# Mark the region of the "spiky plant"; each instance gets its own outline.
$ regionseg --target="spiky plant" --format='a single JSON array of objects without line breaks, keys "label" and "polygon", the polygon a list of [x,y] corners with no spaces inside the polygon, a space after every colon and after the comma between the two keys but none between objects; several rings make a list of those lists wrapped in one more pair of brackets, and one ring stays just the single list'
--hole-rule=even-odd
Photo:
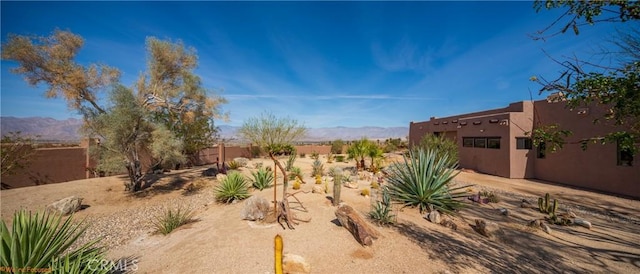
[{"label": "spiky plant", "polygon": [[323,176],[324,174],[324,166],[319,159],[315,159],[312,165],[312,172],[311,176],[313,177],[318,176]]},{"label": "spiky plant", "polygon": [[11,232],[3,219],[0,225],[0,265],[14,269],[49,269],[54,273],[108,273],[109,269],[97,267],[91,267],[91,262],[105,261],[105,250],[97,245],[99,239],[91,241],[73,250],[68,250],[88,228],[82,222],[74,224],[72,215],[61,224],[62,217],[56,214],[46,213],[33,213],[22,210],[14,213]]},{"label": "spiky plant", "polygon": [[369,217],[377,223],[377,224],[382,225],[392,224],[395,223],[395,216],[392,212],[392,208],[391,201],[388,189],[384,188],[382,191],[382,200],[377,201],[373,208],[369,213]]},{"label": "spiky plant", "polygon": [[170,233],[177,228],[185,224],[192,222],[194,213],[191,209],[180,207],[175,208],[168,208],[164,210],[164,212],[156,217],[153,223],[159,233],[166,235]]},{"label": "spiky plant", "polygon": [[252,186],[257,189],[259,190],[263,190],[271,187],[274,180],[274,178],[273,173],[263,168],[261,168],[256,171],[251,173],[253,177],[253,181]]},{"label": "spiky plant", "polygon": [[287,160],[285,168],[285,169],[287,172],[292,170],[291,169],[295,166],[293,166],[296,160],[297,156],[297,154],[295,153],[291,153],[293,154],[290,154]]},{"label": "spiky plant", "polygon": [[467,193],[463,190],[468,186],[456,187],[450,187],[452,180],[458,173],[456,170],[458,163],[450,161],[447,154],[442,155],[439,150],[418,148],[419,149],[409,151],[409,157],[403,156],[403,162],[398,162],[390,167],[390,175],[388,179],[389,185],[389,193],[392,199],[397,201],[407,206],[417,206],[421,213],[427,210],[438,210],[443,213],[453,213],[464,205],[460,199],[466,197]]},{"label": "spiky plant", "polygon": [[230,161],[227,164],[229,170],[236,170],[240,168],[241,167],[240,163],[234,160]]},{"label": "spiky plant", "polygon": [[290,180],[293,180],[297,178],[302,176],[302,171],[300,167],[294,167],[296,166],[292,167],[288,174]]},{"label": "spiky plant", "polygon": [[215,189],[215,195],[218,202],[226,203],[230,203],[235,200],[241,200],[250,197],[249,190],[249,186],[245,177],[241,173],[237,172],[230,172]]}]

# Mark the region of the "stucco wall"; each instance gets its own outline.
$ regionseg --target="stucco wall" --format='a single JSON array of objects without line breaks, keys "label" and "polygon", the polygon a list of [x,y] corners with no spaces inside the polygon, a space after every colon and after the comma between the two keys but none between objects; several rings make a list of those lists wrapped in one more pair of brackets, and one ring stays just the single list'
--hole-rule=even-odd
[{"label": "stucco wall", "polygon": [[80,147],[73,147],[69,148],[45,148],[37,149],[34,156],[30,161],[30,165],[27,169],[19,170],[13,175],[0,174],[0,182],[7,184],[14,188],[19,187],[31,186],[39,184],[55,183],[83,179],[87,178],[86,165],[87,167],[87,149]]},{"label": "stucco wall", "polygon": [[[509,178],[534,178],[574,186],[640,198],[640,155],[636,155],[632,166],[618,166],[616,144],[605,145],[591,144],[585,152],[580,146],[581,140],[625,129],[606,122],[594,124],[592,119],[603,116],[605,109],[594,105],[570,111],[563,102],[550,103],[545,100],[533,102],[515,102],[504,108],[441,118],[433,118],[428,121],[410,123],[410,144],[415,144],[428,132],[457,131],[461,167]],[[535,125],[557,124],[562,128],[573,132],[563,149],[555,153],[547,152],[545,159],[538,159],[536,147],[530,150],[517,148],[516,137],[529,137],[524,133],[532,131]],[[462,147],[463,137],[501,137],[501,146],[500,150]],[[499,123],[488,124],[489,119],[508,120],[508,127]],[[461,121],[466,121],[467,125],[461,127]],[[473,121],[480,121],[480,125],[474,125]]]},{"label": "stucco wall", "polygon": [[[632,166],[617,166],[617,149],[615,144],[590,144],[586,151],[581,149],[580,140],[596,136],[603,136],[608,133],[623,129],[606,121],[596,124],[592,123],[595,117],[601,117],[604,113],[604,109],[592,106],[571,111],[565,108],[563,103],[548,103],[544,101],[540,101],[535,104],[538,114],[535,119],[543,124],[556,123],[563,129],[571,130],[573,134],[566,139],[568,143],[557,153],[547,153],[544,159],[535,158],[535,176],[539,179],[575,186],[588,188],[635,197],[640,197],[640,155],[636,155]],[[587,115],[578,115],[578,110],[587,110]]]}]

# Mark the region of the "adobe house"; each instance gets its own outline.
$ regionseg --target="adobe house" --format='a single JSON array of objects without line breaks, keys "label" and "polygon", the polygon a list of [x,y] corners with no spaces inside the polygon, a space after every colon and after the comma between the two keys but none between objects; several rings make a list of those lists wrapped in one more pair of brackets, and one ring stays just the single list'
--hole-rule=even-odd
[{"label": "adobe house", "polygon": [[[586,150],[581,149],[581,141],[597,136],[601,136],[622,129],[607,122],[593,124],[594,117],[602,117],[604,109],[595,105],[572,110],[565,108],[566,102],[556,96],[550,96],[547,100],[514,102],[503,108],[440,118],[431,117],[429,121],[410,122],[409,139],[410,146],[419,143],[423,136],[428,133],[445,136],[456,141],[459,149],[459,167],[508,178],[526,178],[537,179],[628,196],[640,198],[640,158],[620,150],[616,143],[603,145],[590,143]],[[571,130],[573,134],[566,138],[567,144],[561,149],[554,153],[542,147],[534,147],[527,133],[532,131],[537,125],[558,124],[561,129]]]}]

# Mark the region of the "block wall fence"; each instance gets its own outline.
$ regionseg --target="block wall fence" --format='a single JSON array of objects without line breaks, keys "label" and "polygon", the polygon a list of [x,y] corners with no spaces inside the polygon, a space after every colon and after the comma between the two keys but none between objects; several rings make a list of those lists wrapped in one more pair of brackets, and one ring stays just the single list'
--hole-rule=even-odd
[{"label": "block wall fence", "polygon": [[[50,184],[97,177],[90,169],[97,167],[97,162],[90,157],[89,150],[89,142],[83,141],[79,147],[45,148],[38,148],[30,161],[28,168],[22,170],[18,170],[15,174],[9,175],[0,174],[0,182],[13,188],[32,186],[42,184]],[[239,157],[252,158],[251,150],[251,146],[227,146],[220,144],[210,148],[203,149],[193,161],[196,166],[203,166],[215,164],[223,159],[227,162]],[[298,154],[310,154],[315,151],[321,154],[328,154],[331,149],[331,145],[301,145],[295,146]]]}]

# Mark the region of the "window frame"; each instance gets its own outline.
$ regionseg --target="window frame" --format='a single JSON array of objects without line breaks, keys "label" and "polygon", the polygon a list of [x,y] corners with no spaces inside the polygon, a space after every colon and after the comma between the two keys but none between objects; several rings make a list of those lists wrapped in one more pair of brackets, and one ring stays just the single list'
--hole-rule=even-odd
[{"label": "window frame", "polygon": [[[501,149],[501,138],[499,137],[487,137],[486,140],[486,148],[491,149]],[[497,141],[497,146],[493,147],[491,145],[492,142],[494,142]]]},{"label": "window frame", "polygon": [[629,151],[627,150],[621,150],[619,141],[617,141],[616,144],[616,162],[617,166],[620,166],[629,167],[633,166],[634,155]]},{"label": "window frame", "polygon": [[[487,138],[485,137],[474,137],[474,148],[487,148]],[[481,141],[482,145],[478,145],[478,141]]]},{"label": "window frame", "polygon": [[[473,137],[463,137],[462,140],[463,138],[462,146],[464,147],[468,147],[473,148],[474,146],[474,142],[475,138]],[[466,143],[470,141],[470,144]]]},{"label": "window frame", "polygon": [[525,137],[516,137],[516,149],[519,150],[529,150],[533,149],[533,143],[531,138]]}]

